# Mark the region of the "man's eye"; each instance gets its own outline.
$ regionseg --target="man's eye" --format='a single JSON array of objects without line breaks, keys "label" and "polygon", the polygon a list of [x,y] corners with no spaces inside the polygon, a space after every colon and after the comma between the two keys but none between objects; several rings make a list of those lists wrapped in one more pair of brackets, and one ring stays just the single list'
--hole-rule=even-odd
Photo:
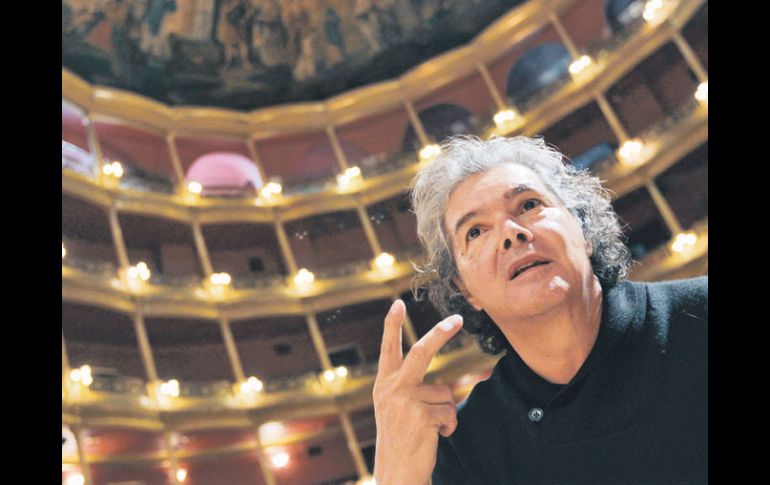
[{"label": "man's eye", "polygon": [[480,236],[480,231],[478,227],[474,227],[469,230],[467,235],[467,239],[475,239],[479,234]]},{"label": "man's eye", "polygon": [[541,204],[540,200],[534,199],[530,199],[526,201],[525,201],[522,206],[523,210],[527,211],[535,208],[536,206]]}]

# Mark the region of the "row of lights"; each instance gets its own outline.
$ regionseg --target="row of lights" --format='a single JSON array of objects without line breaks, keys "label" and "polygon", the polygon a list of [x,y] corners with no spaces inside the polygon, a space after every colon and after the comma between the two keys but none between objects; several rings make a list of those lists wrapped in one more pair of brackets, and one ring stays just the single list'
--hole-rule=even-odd
[{"label": "row of lights", "polygon": [[340,366],[333,369],[326,370],[322,373],[323,379],[327,382],[332,382],[347,378],[349,374],[348,369],[344,366]]},{"label": "row of lights", "polygon": [[[87,387],[91,385],[93,381],[91,366],[87,365],[71,370],[69,376],[71,381],[85,385]],[[250,376],[240,384],[239,389],[241,394],[246,395],[252,395],[264,392],[264,384],[261,380],[254,376]],[[175,398],[180,396],[180,383],[176,378],[159,383],[158,390],[161,396]],[[324,380],[328,382],[332,382],[347,378],[349,371],[345,366],[338,366],[336,368],[324,371],[321,375]]]},{"label": "row of lights", "polygon": [[[145,262],[139,262],[137,265],[129,267],[126,272],[129,282],[148,281],[152,273]],[[315,275],[306,268],[301,268],[295,276],[293,280],[296,287],[304,288],[312,284],[315,279]],[[376,267],[380,270],[386,272],[392,270],[395,263],[395,257],[388,253],[382,252],[374,261]],[[226,287],[231,284],[232,280],[231,276],[225,272],[211,274],[209,280],[212,286],[221,288]],[[64,259],[67,253],[64,245],[62,242],[62,259]]]},{"label": "row of lights", "polygon": [[[68,475],[64,483],[66,485],[84,485],[85,479],[82,473],[76,472]],[[178,482],[184,482],[187,477],[187,470],[183,468],[178,468],[176,472],[176,477]]]},{"label": "row of lights", "polygon": [[[276,468],[283,468],[287,466],[290,460],[289,454],[283,451],[271,453],[270,457],[272,465]],[[66,485],[84,485],[85,481],[84,476],[80,473],[75,472],[68,475],[65,482]],[[366,476],[356,482],[357,485],[377,485],[374,477]],[[176,472],[176,477],[178,482],[182,482],[186,481],[187,475],[187,470],[183,468],[178,468]]]}]

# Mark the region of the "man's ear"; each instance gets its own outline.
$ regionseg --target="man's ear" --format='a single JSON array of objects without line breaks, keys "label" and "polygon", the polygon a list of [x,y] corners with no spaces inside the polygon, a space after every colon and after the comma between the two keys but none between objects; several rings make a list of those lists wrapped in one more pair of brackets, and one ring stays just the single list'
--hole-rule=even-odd
[{"label": "man's ear", "polygon": [[589,258],[592,257],[593,253],[593,247],[590,241],[586,239],[586,241],[585,246],[587,255]]},{"label": "man's ear", "polygon": [[482,307],[477,303],[476,299],[472,296],[470,294],[465,287],[462,281],[458,276],[453,276],[452,280],[455,285],[460,291],[464,297],[469,303],[472,307],[478,311],[482,311]]}]

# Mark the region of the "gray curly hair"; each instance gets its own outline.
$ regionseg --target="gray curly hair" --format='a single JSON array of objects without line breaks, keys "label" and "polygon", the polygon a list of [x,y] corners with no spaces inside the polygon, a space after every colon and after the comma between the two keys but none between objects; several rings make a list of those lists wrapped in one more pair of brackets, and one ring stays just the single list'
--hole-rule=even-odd
[{"label": "gray curly hair", "polygon": [[585,238],[592,245],[593,253],[590,259],[593,271],[604,288],[612,286],[625,278],[632,262],[617,216],[612,207],[609,191],[601,186],[601,181],[586,170],[580,171],[563,162],[563,155],[540,138],[516,137],[495,137],[486,141],[474,136],[462,135],[448,138],[441,146],[441,153],[419,170],[411,185],[411,203],[417,218],[417,235],[426,253],[422,262],[413,264],[417,273],[412,282],[412,290],[416,300],[421,300],[426,292],[429,300],[443,317],[456,313],[463,316],[465,330],[474,335],[483,351],[495,355],[507,347],[507,341],[497,326],[485,312],[475,310],[467,301],[453,281],[454,277],[459,277],[444,224],[444,215],[450,194],[455,187],[471,175],[486,171],[500,164],[518,164],[533,170],[576,218],[580,224]]}]

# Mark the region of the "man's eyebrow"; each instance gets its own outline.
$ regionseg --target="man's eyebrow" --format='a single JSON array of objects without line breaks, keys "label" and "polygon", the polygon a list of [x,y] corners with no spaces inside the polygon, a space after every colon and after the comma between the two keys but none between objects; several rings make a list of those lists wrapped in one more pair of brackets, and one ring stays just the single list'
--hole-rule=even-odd
[{"label": "man's eyebrow", "polygon": [[523,193],[536,190],[529,185],[525,184],[519,184],[505,192],[504,197],[507,200],[511,200]]},{"label": "man's eyebrow", "polygon": [[[509,201],[526,192],[535,191],[532,187],[526,184],[519,184],[504,192],[503,198]],[[462,216],[455,225],[453,234],[456,235],[460,228],[469,220],[478,215],[478,211],[470,211]]]}]

